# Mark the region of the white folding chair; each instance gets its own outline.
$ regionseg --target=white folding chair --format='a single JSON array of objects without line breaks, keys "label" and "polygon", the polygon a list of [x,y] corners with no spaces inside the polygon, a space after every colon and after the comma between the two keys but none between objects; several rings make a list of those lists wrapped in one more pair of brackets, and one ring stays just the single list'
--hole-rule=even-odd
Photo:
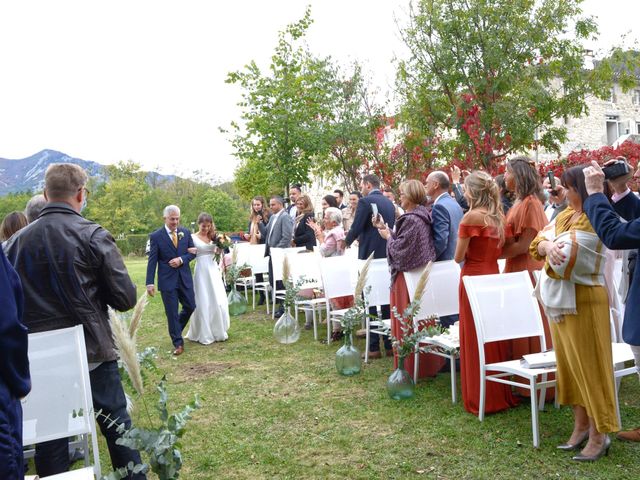
[{"label": "white folding chair", "polygon": [[[297,252],[288,252],[287,255],[289,262],[291,273],[291,281],[295,284],[300,280],[304,279],[304,283],[300,289],[322,289],[323,285],[320,269],[320,263],[321,257],[319,252],[302,250]],[[312,312],[314,335],[317,331],[317,319],[316,312],[321,320],[321,311],[324,307],[325,303],[325,298],[310,298],[308,299],[296,299],[294,305],[296,323],[298,320],[299,310],[308,311]]]},{"label": "white folding chair", "polygon": [[[23,445],[28,446],[48,441],[80,435],[85,454],[85,468],[64,474],[56,475],[55,479],[91,479],[101,477],[100,465],[86,350],[82,325],[68,328],[39,333],[30,334],[28,352],[32,385],[32,390],[22,403],[23,411]],[[93,466],[90,462],[89,435],[91,439],[91,449],[93,456]]]},{"label": "white folding chair", "polygon": [[[332,322],[340,322],[340,319],[348,309],[332,310],[331,305],[331,299],[353,295],[357,279],[357,260],[350,256],[344,256],[327,257],[320,259],[320,268],[324,292],[324,297],[327,321],[327,343],[329,344],[331,340]],[[317,341],[317,330],[314,322],[314,337]]]},{"label": "white folding chair", "polygon": [[[238,243],[234,243],[231,248],[237,251],[237,257],[236,264],[240,266],[245,264],[251,266],[251,247],[254,246],[247,242],[240,242]],[[253,275],[245,277],[239,277],[234,284],[244,289],[245,300],[248,302],[248,287],[253,285],[254,277]]]},{"label": "white folding chair", "polygon": [[[388,336],[390,332],[390,319],[382,319],[381,306],[390,304],[390,298],[391,278],[387,260],[385,257],[380,259],[373,259],[370,264],[364,291],[366,320],[365,324],[366,332],[365,363],[368,362],[370,334],[376,334],[382,336]],[[368,307],[376,307],[378,314],[378,320],[371,320],[368,314]],[[365,261],[360,259],[360,269],[364,265]],[[377,328],[371,331],[372,326]]]},{"label": "white folding chair", "polygon": [[[460,277],[460,266],[452,260],[433,263],[424,293],[422,297],[419,310],[414,319],[414,328],[417,328],[417,322],[435,314],[440,317],[459,314],[459,295],[458,288]],[[452,402],[456,404],[456,360],[459,356],[459,344],[445,344],[443,340],[436,336],[423,338],[419,343],[414,354],[414,382],[418,380],[420,346],[424,345],[430,353],[449,359],[451,370],[451,378]],[[424,269],[424,267],[409,272],[405,272],[404,276],[411,302],[413,301],[417,284]]]},{"label": "white folding chair", "polygon": [[[538,418],[538,407],[541,411],[544,407],[546,388],[555,385],[555,380],[547,380],[547,375],[556,371],[555,367],[551,368],[530,369],[522,366],[521,361],[517,360],[486,364],[484,349],[486,343],[520,338],[539,337],[542,352],[546,350],[546,345],[542,320],[538,303],[533,294],[533,288],[528,271],[512,273],[462,277],[474,318],[478,344],[480,375],[480,394],[479,421],[484,419],[485,405],[486,382],[491,381],[513,386],[529,389],[531,396],[531,407],[533,438],[533,444],[536,448],[540,445]],[[512,375],[527,379],[527,383],[511,380]],[[540,389],[539,407],[535,398]]]},{"label": "white folding chair", "polygon": [[289,253],[295,253],[306,248],[302,247],[295,247],[293,248],[270,248],[270,253],[272,265],[273,279],[274,284],[272,290],[272,318],[275,319],[276,305],[276,300],[284,298],[285,290],[277,290],[275,287],[277,281],[283,281],[283,263],[285,256]]},{"label": "white folding chair", "polygon": [[[265,244],[257,244],[250,247],[250,262],[252,274],[252,284],[253,308],[255,311],[256,305],[256,291],[264,293],[267,314],[270,314],[270,303],[268,299],[269,298],[270,286],[268,278],[269,261],[270,257],[264,255],[265,251]],[[262,274],[263,281],[258,281],[256,276]]]}]

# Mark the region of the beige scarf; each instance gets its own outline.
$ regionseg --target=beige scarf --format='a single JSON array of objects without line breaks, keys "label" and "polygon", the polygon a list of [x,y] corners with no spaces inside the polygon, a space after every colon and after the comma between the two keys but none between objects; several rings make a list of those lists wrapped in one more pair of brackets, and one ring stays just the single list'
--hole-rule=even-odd
[{"label": "beige scarf", "polygon": [[555,236],[555,222],[546,227],[541,233],[546,239],[555,243],[564,242],[562,250],[566,259],[559,265],[553,265],[547,260],[547,264],[561,279],[550,278],[544,268],[535,289],[536,296],[544,308],[546,314],[549,319],[556,322],[562,322],[564,314],[577,315],[576,305],[575,284],[591,286],[605,286],[604,272],[605,264],[605,247],[595,234],[579,230],[571,230]]}]

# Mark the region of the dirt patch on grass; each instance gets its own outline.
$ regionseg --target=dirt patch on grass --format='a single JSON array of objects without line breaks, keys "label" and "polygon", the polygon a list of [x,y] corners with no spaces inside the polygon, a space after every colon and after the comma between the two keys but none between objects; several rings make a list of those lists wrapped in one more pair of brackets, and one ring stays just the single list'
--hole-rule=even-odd
[{"label": "dirt patch on grass", "polygon": [[180,368],[180,381],[183,382],[201,379],[213,376],[232,368],[236,366],[236,363],[232,362],[208,362],[205,363],[186,365]]}]

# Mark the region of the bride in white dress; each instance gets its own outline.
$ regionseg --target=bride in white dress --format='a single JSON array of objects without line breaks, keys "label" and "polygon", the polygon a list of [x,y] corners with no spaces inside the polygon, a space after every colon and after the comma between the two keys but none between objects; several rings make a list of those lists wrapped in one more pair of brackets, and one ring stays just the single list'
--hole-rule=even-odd
[{"label": "bride in white dress", "polygon": [[198,216],[199,231],[192,236],[196,252],[196,262],[194,278],[194,288],[196,304],[196,308],[191,318],[186,338],[204,344],[228,340],[227,332],[230,322],[227,297],[220,270],[214,257],[216,248],[211,239],[213,228],[213,220],[210,214],[203,213]]}]

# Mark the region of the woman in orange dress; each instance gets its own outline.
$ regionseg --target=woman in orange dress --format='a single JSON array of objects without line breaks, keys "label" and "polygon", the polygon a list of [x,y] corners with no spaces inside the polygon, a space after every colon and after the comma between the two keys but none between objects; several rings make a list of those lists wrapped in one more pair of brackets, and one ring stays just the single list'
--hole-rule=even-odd
[{"label": "woman in orange dress", "polygon": [[[504,178],[507,189],[516,193],[516,201],[510,209],[506,218],[506,224],[507,236],[501,257],[506,258],[504,273],[524,271],[528,271],[533,281],[532,272],[543,268],[544,262],[533,258],[529,253],[531,242],[548,223],[542,203],[538,196],[541,191],[541,182],[533,161],[527,157],[516,157],[508,161]],[[511,340],[511,354],[510,359],[520,359],[523,355],[540,351],[540,343],[538,337]],[[548,323],[544,317],[545,338],[548,348],[553,347]],[[549,390],[547,398],[553,398],[553,392]],[[526,390],[520,388],[519,392],[526,396]]]},{"label": "woman in orange dress", "polygon": [[[475,415],[479,413],[480,376],[478,344],[473,316],[462,280],[462,276],[471,275],[499,274],[497,261],[501,253],[501,248],[504,241],[504,217],[500,206],[501,202],[498,186],[487,173],[478,171],[468,176],[465,181],[465,193],[470,209],[464,216],[459,227],[459,237],[456,247],[455,262],[464,262],[461,271],[461,279],[459,287],[460,357],[462,393],[464,408]],[[487,382],[486,391],[485,413],[491,413],[507,409],[517,405],[517,401],[513,395],[510,386],[494,382]],[[492,342],[484,345],[486,363],[506,361],[508,357],[508,342]]]}]

